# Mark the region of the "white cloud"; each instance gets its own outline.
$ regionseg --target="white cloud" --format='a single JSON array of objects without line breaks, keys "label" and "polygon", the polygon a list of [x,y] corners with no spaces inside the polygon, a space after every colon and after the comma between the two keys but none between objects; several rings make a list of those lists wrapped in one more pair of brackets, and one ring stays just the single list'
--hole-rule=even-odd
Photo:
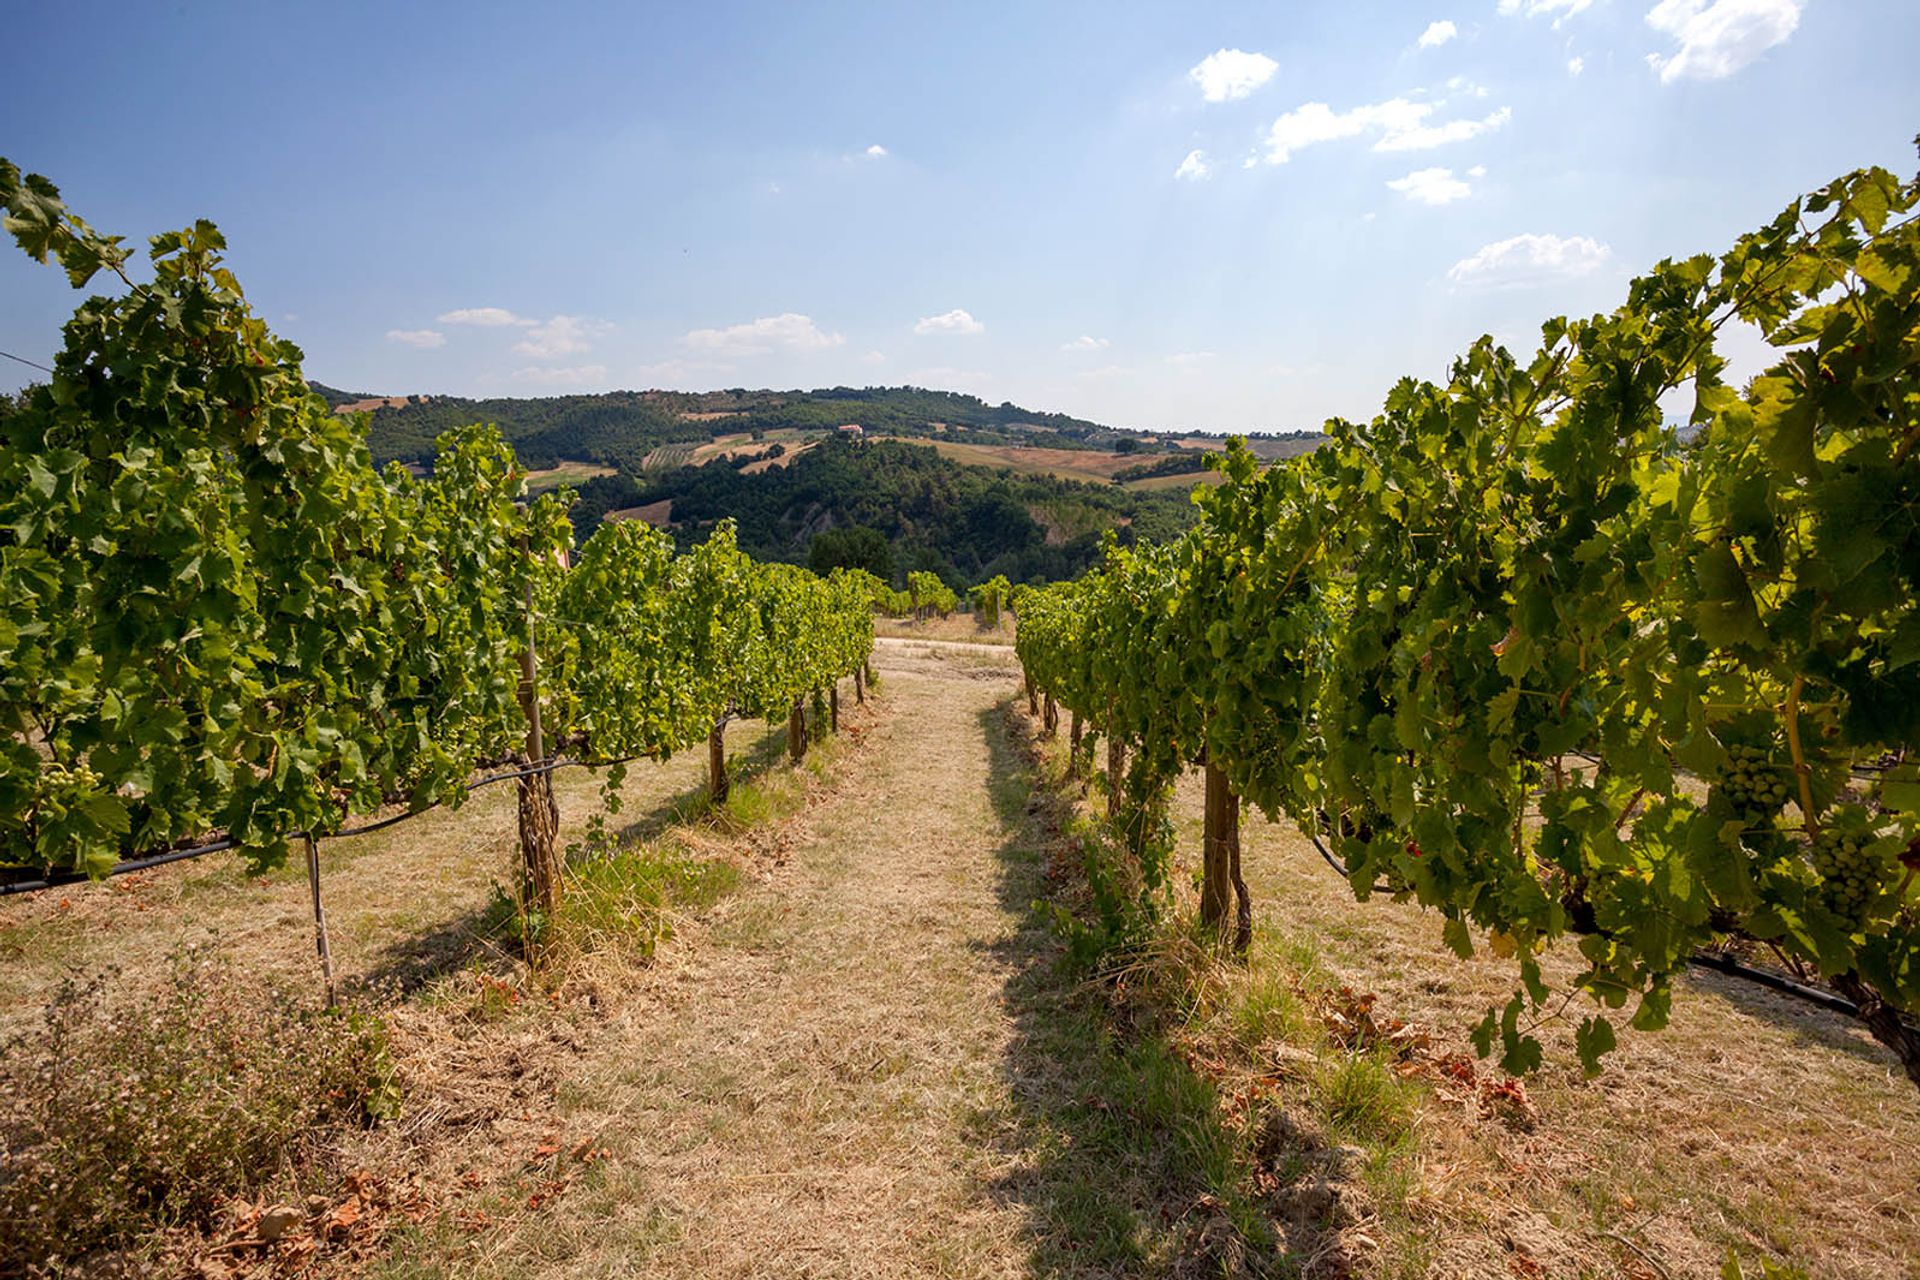
[{"label": "white cloud", "polygon": [[515,370],[511,376],[516,380],[547,386],[592,384],[604,381],[607,371],[604,365],[584,365],[568,367],[529,367]]},{"label": "white cloud", "polygon": [[1566,68],[1569,74],[1573,76],[1580,76],[1584,69],[1584,58],[1579,56],[1574,56],[1567,61]]},{"label": "white cloud", "polygon": [[483,327],[500,327],[513,325],[530,326],[537,322],[517,316],[507,309],[493,307],[455,309],[437,317],[439,323]]},{"label": "white cloud", "polygon": [[1487,170],[1484,165],[1476,165],[1467,170],[1468,177],[1479,178],[1486,176]]},{"label": "white cloud", "polygon": [[1575,16],[1591,6],[1592,0],[1499,0],[1498,12],[1508,16],[1522,14],[1528,18],[1550,13],[1557,14],[1554,24],[1557,27],[1568,18]]},{"label": "white cloud", "polygon": [[1803,0],[1661,0],[1645,15],[1647,24],[1676,41],[1679,47],[1672,56],[1648,55],[1648,62],[1665,84],[1684,78],[1708,80],[1728,77],[1759,58],[1767,50],[1786,41],[1797,28]]},{"label": "white cloud", "polygon": [[1418,46],[1423,48],[1440,46],[1455,38],[1458,33],[1456,25],[1450,20],[1438,20],[1429,24],[1419,37],[1417,41]]},{"label": "white cloud", "polygon": [[1107,349],[1111,346],[1110,339],[1083,335],[1073,340],[1062,344],[1060,350],[1071,352],[1089,352]]},{"label": "white cloud", "polygon": [[1356,136],[1371,130],[1379,133],[1372,150],[1383,152],[1426,149],[1448,143],[1466,140],[1497,129],[1511,119],[1511,109],[1504,107],[1481,119],[1458,119],[1439,124],[1427,123],[1439,104],[1396,98],[1379,104],[1363,105],[1346,112],[1335,112],[1324,103],[1310,102],[1279,117],[1270,128],[1266,141],[1268,163],[1286,163],[1295,151],[1310,145]]},{"label": "white cloud", "polygon": [[1206,366],[1217,358],[1217,354],[1209,351],[1178,352],[1167,358],[1167,362],[1173,365],[1182,372],[1195,372]]},{"label": "white cloud", "polygon": [[1473,138],[1499,128],[1512,119],[1511,108],[1503,107],[1481,119],[1459,119],[1436,125],[1415,124],[1404,128],[1390,128],[1372,149],[1379,151],[1421,150]]},{"label": "white cloud", "polygon": [[1200,88],[1203,99],[1209,102],[1222,102],[1246,97],[1272,77],[1279,64],[1262,54],[1222,48],[1209,56],[1189,71],[1189,78]]},{"label": "white cloud", "polygon": [[1481,286],[1509,286],[1530,284],[1552,279],[1586,276],[1598,270],[1610,255],[1610,248],[1589,237],[1528,233],[1486,245],[1472,255],[1456,263],[1448,272],[1448,278],[1459,284]]},{"label": "white cloud", "polygon": [[1191,181],[1197,181],[1208,176],[1211,171],[1211,166],[1204,151],[1196,149],[1189,152],[1175,172],[1175,178]]},{"label": "white cloud", "polygon": [[876,143],[867,147],[864,152],[867,157],[877,159],[886,157],[890,154],[884,146]]},{"label": "white cloud", "polygon": [[1457,75],[1449,78],[1446,84],[1447,89],[1451,92],[1483,99],[1488,96],[1489,90],[1483,85],[1478,84],[1463,76]]},{"label": "white cloud", "polygon": [[443,347],[446,340],[444,334],[434,330],[424,329],[420,330],[389,330],[385,336],[390,341],[420,349],[429,349]]},{"label": "white cloud", "polygon": [[1432,206],[1440,206],[1469,196],[1472,190],[1468,183],[1456,177],[1450,168],[1432,167],[1408,173],[1405,177],[1387,182],[1389,189],[1402,193],[1411,200]]},{"label": "white cloud", "polygon": [[887,358],[883,352],[876,349],[867,352],[859,358],[862,363],[874,365],[885,363]]},{"label": "white cloud", "polygon": [[526,337],[511,348],[515,353],[539,359],[549,359],[586,352],[591,346],[590,338],[603,330],[605,326],[575,316],[555,315],[546,321],[529,323]]},{"label": "white cloud", "polygon": [[984,331],[985,326],[963,309],[955,309],[945,313],[920,319],[912,328],[916,335],[950,334],[975,335]]},{"label": "white cloud", "polygon": [[845,340],[843,335],[822,331],[808,315],[793,313],[783,313],[721,328],[697,329],[686,334],[681,341],[688,347],[729,356],[741,356],[763,354],[780,349],[794,351],[815,350],[841,345]]}]

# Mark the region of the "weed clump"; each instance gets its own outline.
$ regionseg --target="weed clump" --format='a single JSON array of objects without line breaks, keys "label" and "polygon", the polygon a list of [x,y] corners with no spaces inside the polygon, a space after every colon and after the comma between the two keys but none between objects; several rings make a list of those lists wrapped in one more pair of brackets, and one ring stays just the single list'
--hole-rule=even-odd
[{"label": "weed clump", "polygon": [[337,1135],[396,1114],[398,1087],[384,1022],[368,1012],[316,1010],[280,986],[251,978],[203,952],[178,954],[159,984],[129,995],[112,974],[62,984],[38,1025],[0,1043],[0,1273],[28,1275],[131,1244],[158,1228],[207,1225],[235,1198],[274,1184],[314,1185],[327,1176]]}]

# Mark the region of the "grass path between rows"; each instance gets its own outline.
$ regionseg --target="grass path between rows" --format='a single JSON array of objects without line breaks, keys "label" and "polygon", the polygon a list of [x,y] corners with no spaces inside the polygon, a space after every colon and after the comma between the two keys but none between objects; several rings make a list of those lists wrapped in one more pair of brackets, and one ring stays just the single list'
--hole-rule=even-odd
[{"label": "grass path between rows", "polygon": [[554,1214],[488,1246],[474,1271],[495,1275],[772,1276],[1025,1275],[1025,1215],[1018,1198],[989,1190],[1008,1175],[1006,1147],[981,1130],[1008,1111],[1007,1055],[1017,1033],[1003,993],[1024,952],[1041,943],[1025,900],[1001,882],[1005,821],[995,808],[994,761],[982,722],[1006,692],[1005,678],[974,679],[962,668],[888,655],[882,659],[889,708],[834,791],[799,819],[788,864],[768,882],[727,903],[651,976],[653,991],[569,1069],[558,1094],[568,1132],[592,1132],[609,1154],[596,1187],[556,1204]]}]

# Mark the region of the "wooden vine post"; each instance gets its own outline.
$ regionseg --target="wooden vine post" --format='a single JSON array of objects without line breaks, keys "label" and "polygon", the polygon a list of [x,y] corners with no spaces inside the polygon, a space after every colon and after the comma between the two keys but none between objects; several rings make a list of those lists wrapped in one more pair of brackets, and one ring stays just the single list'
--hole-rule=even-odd
[{"label": "wooden vine post", "polygon": [[[527,724],[526,755],[531,771],[517,780],[518,819],[522,854],[522,909],[545,922],[552,921],[560,893],[560,865],[557,840],[559,819],[550,772],[542,767],[547,760],[539,702],[532,571],[530,567],[526,585],[526,639],[521,656],[522,674],[520,697]],[[529,959],[536,957],[538,929],[523,929],[524,946]]]},{"label": "wooden vine post", "polygon": [[865,705],[865,692],[863,664],[856,664],[853,674],[854,688],[857,705]]},{"label": "wooden vine post", "polygon": [[838,684],[837,679],[829,687],[830,731],[836,734],[839,732],[839,707]]},{"label": "wooden vine post", "polygon": [[727,719],[724,715],[715,720],[708,739],[709,755],[709,796],[711,804],[717,806],[725,803],[730,793],[730,779],[727,767],[725,743],[725,730]]}]

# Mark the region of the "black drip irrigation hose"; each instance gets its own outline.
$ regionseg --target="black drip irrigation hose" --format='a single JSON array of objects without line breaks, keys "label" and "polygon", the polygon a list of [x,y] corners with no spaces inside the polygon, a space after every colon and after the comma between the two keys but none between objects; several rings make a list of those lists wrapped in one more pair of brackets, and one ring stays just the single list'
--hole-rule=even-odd
[{"label": "black drip irrigation hose", "polygon": [[[1832,992],[1799,982],[1774,972],[1745,964],[1722,952],[1698,951],[1687,958],[1690,965],[1742,980],[1849,1017],[1860,1018],[1863,1014],[1856,1004]],[[1344,863],[1326,847],[1316,830],[1307,833],[1314,846],[1328,866],[1344,878],[1351,879]],[[1386,893],[1398,892],[1394,886],[1377,881],[1373,887],[1375,892]],[[1911,1024],[1904,1024],[1911,1030],[1920,1031]]]},{"label": "black drip irrigation hose", "polygon": [[[242,842],[229,837],[207,843],[121,861],[107,872],[107,878],[134,873],[242,847]],[[650,757],[646,755],[633,755],[611,760],[579,760],[556,758],[536,765],[489,775],[471,782],[465,789],[469,792],[498,783],[541,774],[549,774],[565,767],[604,768]],[[397,825],[440,807],[436,804],[419,810],[412,810],[334,832],[295,831],[287,838],[326,840],[348,838],[369,834]],[[0,883],[0,897],[16,895],[98,882],[96,878],[77,872],[50,875],[42,879]]]}]

